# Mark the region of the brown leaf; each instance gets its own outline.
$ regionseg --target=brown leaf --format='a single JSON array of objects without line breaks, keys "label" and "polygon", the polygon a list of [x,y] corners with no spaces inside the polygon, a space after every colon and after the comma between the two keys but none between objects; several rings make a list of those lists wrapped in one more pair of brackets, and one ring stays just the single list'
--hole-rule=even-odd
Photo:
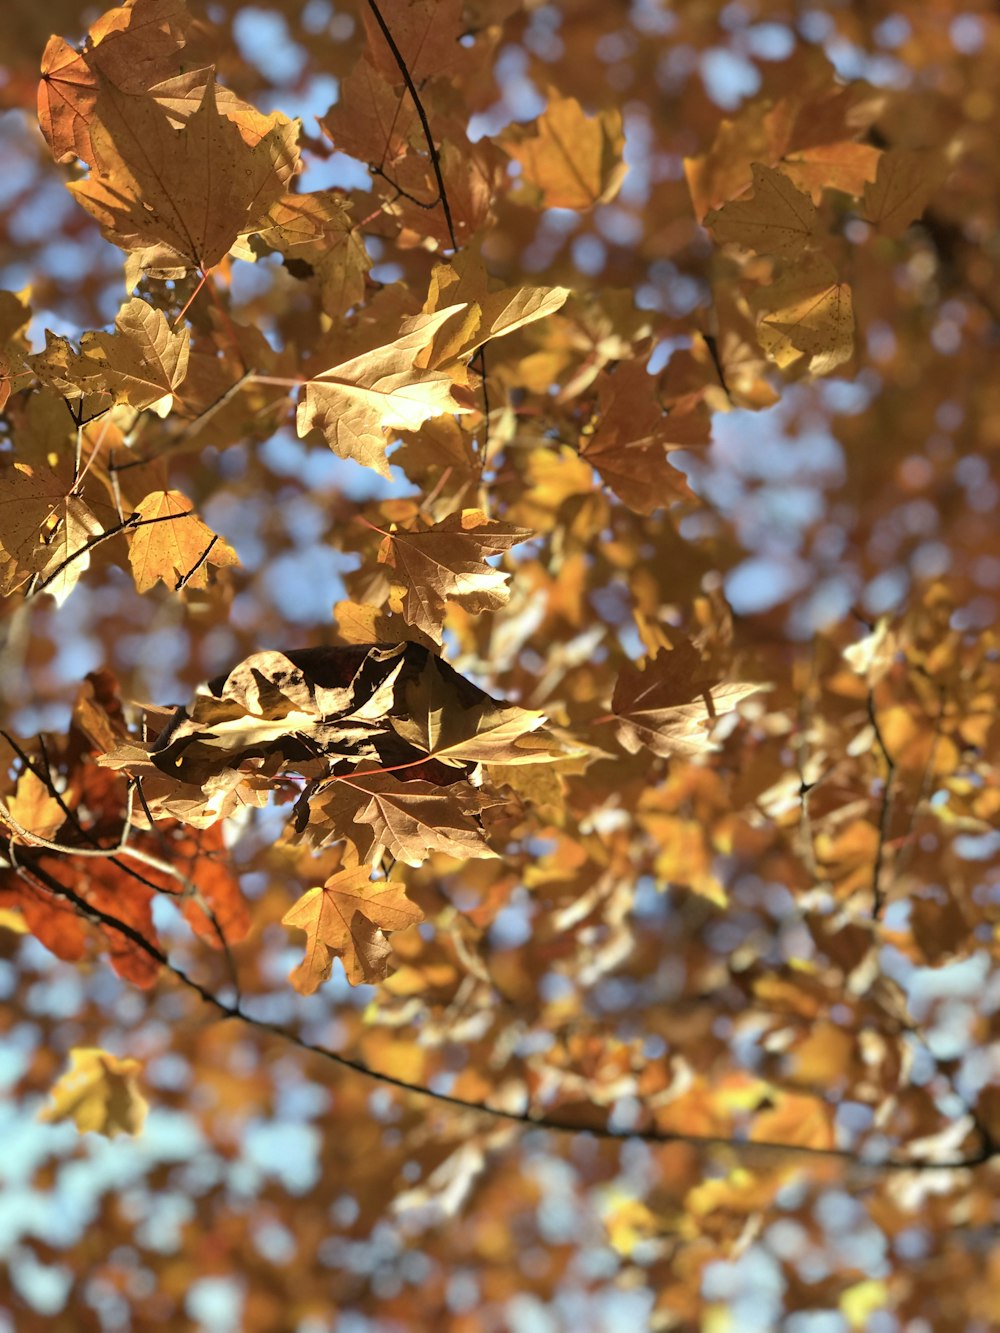
[{"label": "brown leaf", "polygon": [[207,83],[199,107],[179,130],[174,128],[166,111],[151,96],[129,96],[103,82],[97,105],[97,121],[92,130],[97,162],[88,180],[68,185],[78,202],[100,222],[108,238],[127,251],[158,244],[167,246],[190,266],[206,272],[220,262],[239,235],[254,231],[264,220],[272,203],[283,194],[297,166],[296,125],[283,118],[254,147],[248,145],[236,124],[218,110],[214,80]]},{"label": "brown leaf", "polygon": [[304,930],[307,936],[305,959],[289,976],[293,985],[301,994],[313,994],[329,976],[334,955],[342,958],[348,980],[354,985],[379,981],[387,975],[389,947],[382,932],[402,929],[421,920],[423,912],[406,897],[404,885],[389,881],[371,882],[368,867],[344,870],[334,875],[321,887],[310,888],[282,918],[282,924]]},{"label": "brown leaf", "polygon": [[655,397],[655,379],[649,376],[641,363],[629,362],[617,367],[613,374],[604,374],[599,383],[600,421],[595,431],[581,444],[581,457],[591,464],[614,493],[636,512],[648,514],[676,501],[697,501],[684,475],[667,460],[666,452],[673,439],[674,418],[664,413]]},{"label": "brown leaf", "polygon": [[306,840],[326,842],[349,838],[363,862],[373,863],[385,848],[395,858],[417,867],[436,851],[459,859],[492,857],[497,855],[487,844],[476,816],[494,801],[464,784],[444,789],[425,781],[400,781],[396,774],[358,772],[349,776],[336,777],[323,784],[310,799],[310,829]]},{"label": "brown leaf", "polygon": [[807,255],[797,264],[787,269],[776,282],[760,289],[752,297],[752,305],[758,316],[757,337],[769,358],[783,369],[806,356],[810,373],[818,375],[826,374],[851,358],[854,348],[854,316],[851,288],[840,280],[832,264],[824,255]]},{"label": "brown leaf", "polygon": [[661,652],[647,662],[643,670],[628,665],[618,676],[611,709],[619,719],[618,736],[624,747],[632,754],[643,746],[662,756],[704,754],[715,748],[710,734],[719,716],[733,710],[742,699],[762,688],[754,683],[717,683],[708,675],[698,651],[688,640],[669,652]]},{"label": "brown leaf", "polygon": [[94,158],[90,132],[97,102],[99,74],[124,92],[138,95],[176,70],[191,20],[183,0],[127,0],[124,5],[108,10],[91,27],[86,48],[81,54],[56,35],[50,38],[42,57],[42,77],[38,90],[38,117],[41,130],[57,162],[69,162],[76,156],[92,165]]},{"label": "brown leaf", "polygon": [[411,97],[406,89],[389,82],[371,62],[362,59],[341,83],[338,101],[318,122],[332,141],[335,149],[365,162],[376,163],[386,170],[393,167],[409,152],[412,135],[420,133],[418,118]]},{"label": "brown leaf", "polygon": [[502,552],[533,535],[529,530],[489,519],[481,509],[467,509],[453,514],[426,529],[396,530],[385,536],[377,558],[395,571],[391,606],[439,644],[442,640],[442,629],[449,597],[472,613],[497,609],[509,600],[509,575],[487,564],[484,557]]},{"label": "brown leaf", "polygon": [[23,584],[49,557],[40,540],[42,527],[66,500],[65,487],[57,477],[46,469],[29,469],[25,464],[16,464],[0,473],[0,550],[11,559],[6,571],[0,570],[0,595],[5,596]]},{"label": "brown leaf", "polygon": [[941,174],[937,162],[928,154],[916,151],[892,149],[882,154],[874,181],[865,187],[863,201],[864,217],[884,235],[891,237],[901,237],[909,226],[922,215]]},{"label": "brown leaf", "polygon": [[513,765],[548,763],[565,757],[573,751],[564,748],[548,733],[536,734],[546,720],[544,713],[486,699],[471,707],[466,707],[438,668],[438,658],[430,657],[420,677],[406,688],[407,716],[391,718],[395,731],[409,743],[445,764],[461,766],[482,763]]}]

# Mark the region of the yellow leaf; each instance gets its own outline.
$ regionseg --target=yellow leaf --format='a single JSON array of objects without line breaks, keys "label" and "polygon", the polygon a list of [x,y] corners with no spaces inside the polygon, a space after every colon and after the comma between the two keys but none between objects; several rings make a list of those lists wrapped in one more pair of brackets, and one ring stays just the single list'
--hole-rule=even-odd
[{"label": "yellow leaf", "polygon": [[263,221],[273,201],[283,193],[297,165],[296,124],[283,119],[251,148],[235,123],[218,110],[214,81],[209,81],[201,95],[199,107],[178,130],[167,113],[151,96],[129,96],[104,82],[97,101],[97,122],[91,128],[97,163],[88,180],[68,185],[80,205],[97,218],[111,241],[129,251],[165,244],[190,266],[206,271],[220,262],[237,238]]},{"label": "yellow leaf", "polygon": [[865,1328],[871,1315],[887,1306],[888,1298],[888,1290],[885,1282],[873,1279],[860,1282],[846,1289],[840,1297],[840,1308],[852,1330]]},{"label": "yellow leaf", "polygon": [[809,196],[797,189],[781,171],[754,162],[751,168],[754,194],[748,199],[735,200],[708,214],[704,221],[719,243],[733,243],[774,257],[789,257],[797,255],[807,246],[816,242],[820,235],[819,217]]},{"label": "yellow leaf", "polygon": [[29,934],[30,929],[20,910],[13,908],[0,908],[0,929],[5,929],[16,934]]},{"label": "yellow leaf", "polygon": [[770,359],[783,369],[806,355],[809,371],[816,375],[827,374],[852,356],[854,348],[854,317],[851,288],[839,280],[833,265],[823,255],[812,255],[784,273],[778,281],[763,288],[753,296],[752,305],[758,316],[757,335],[762,348]]},{"label": "yellow leaf", "polygon": [[207,587],[207,565],[230,566],[239,563],[235,551],[212,531],[193,513],[191,504],[180,491],[153,491],[138,504],[136,511],[146,523],[136,528],[131,537],[129,556],[137,590],[143,593],[160,581],[176,591],[182,586]]},{"label": "yellow leaf", "polygon": [[465,307],[460,306],[451,306],[430,315],[420,315],[404,321],[402,334],[393,341],[333,367],[307,382],[297,412],[297,434],[304,438],[313,427],[320,430],[333,451],[390,477],[386,456],[387,430],[416,430],[434,416],[472,411],[472,406],[460,403],[453,394],[454,382],[445,371],[416,368],[416,354],[430,343],[438,330]]},{"label": "yellow leaf", "polygon": [[532,125],[511,127],[497,140],[506,152],[521,165],[524,193],[538,208],[562,208],[586,211],[615,197],[628,170],[623,161],[624,135],[621,111],[614,108],[589,117],[575,98],[551,96],[545,111]]},{"label": "yellow leaf", "polygon": [[38,1120],[47,1123],[58,1123],[72,1119],[81,1133],[95,1132],[111,1138],[122,1132],[134,1136],[141,1133],[148,1107],[137,1086],[135,1075],[141,1068],[140,1062],[131,1058],[121,1059],[99,1048],[75,1048],[70,1051],[70,1068],[51,1088],[52,1104],[39,1113]]}]

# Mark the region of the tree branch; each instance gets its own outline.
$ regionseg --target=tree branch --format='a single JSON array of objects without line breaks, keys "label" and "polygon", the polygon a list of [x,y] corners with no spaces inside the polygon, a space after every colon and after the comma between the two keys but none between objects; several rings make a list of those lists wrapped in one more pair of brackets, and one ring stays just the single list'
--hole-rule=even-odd
[{"label": "tree branch", "polygon": [[304,1038],[291,1029],[248,1013],[240,1000],[227,1002],[171,961],[166,953],[150,942],[135,928],[94,906],[36,864],[18,866],[18,874],[34,878],[51,893],[73,904],[85,918],[123,935],[220,1014],[276,1036],[310,1054],[316,1055],[339,1067],[398,1090],[465,1111],[471,1111],[525,1127],[573,1135],[587,1133],[601,1140],[622,1142],[633,1140],[659,1145],[681,1143],[703,1148],[722,1147],[751,1156],[758,1153],[791,1154],[813,1160],[838,1161],[873,1171],[940,1170],[971,1169],[996,1157],[999,1148],[974,1120],[982,1142],[978,1151],[967,1157],[944,1162],[890,1158],[884,1161],[867,1161],[851,1148],[824,1148],[774,1141],[757,1141],[729,1136],[658,1130],[654,1128],[618,1131],[605,1124],[585,1126],[557,1115],[528,1110],[515,1111],[441,1092],[376,1069]]}]

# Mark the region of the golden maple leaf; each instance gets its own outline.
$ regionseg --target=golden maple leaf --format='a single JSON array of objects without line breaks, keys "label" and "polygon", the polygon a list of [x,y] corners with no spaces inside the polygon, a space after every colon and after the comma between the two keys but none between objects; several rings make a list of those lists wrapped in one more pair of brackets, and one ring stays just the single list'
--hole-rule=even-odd
[{"label": "golden maple leaf", "polygon": [[334,956],[341,956],[348,980],[353,984],[372,983],[387,976],[389,947],[383,932],[404,928],[421,920],[423,913],[417,905],[408,899],[403,884],[385,881],[371,882],[369,868],[365,867],[343,870],[329,878],[323,886],[310,888],[283,916],[282,924],[304,930],[307,936],[305,958],[290,975],[291,984],[302,994],[312,994],[329,977]]}]

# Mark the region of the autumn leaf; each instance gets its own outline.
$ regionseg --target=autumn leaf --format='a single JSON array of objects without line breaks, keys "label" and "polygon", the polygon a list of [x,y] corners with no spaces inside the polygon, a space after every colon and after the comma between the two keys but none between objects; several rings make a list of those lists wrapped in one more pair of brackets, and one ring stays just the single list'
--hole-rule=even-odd
[{"label": "autumn leaf", "polygon": [[323,308],[330,315],[341,315],[361,300],[365,291],[365,277],[372,265],[362,234],[352,221],[349,205],[331,191],[309,194],[287,194],[272,204],[267,217],[257,233],[258,239],[281,253],[288,259],[306,267],[318,280]]},{"label": "autumn leaf", "polygon": [[371,882],[369,868],[346,869],[328,879],[323,886],[310,888],[282,918],[282,924],[304,930],[307,936],[305,960],[289,975],[293,986],[303,995],[313,994],[329,976],[334,956],[342,958],[348,981],[353,985],[374,983],[387,976],[389,947],[382,932],[403,929],[421,920],[423,914],[418,906],[408,899],[403,884],[386,881]]},{"label": "autumn leaf", "polygon": [[239,236],[252,231],[263,222],[273,202],[283,194],[297,166],[296,125],[282,117],[254,147],[247,144],[238,127],[217,108],[214,81],[208,81],[198,108],[179,129],[174,127],[166,111],[150,96],[130,96],[103,82],[97,104],[97,121],[92,130],[97,162],[88,180],[68,185],[76,200],[101,223],[108,238],[127,251],[156,245],[167,246],[190,267],[206,271],[218,264]]},{"label": "autumn leaf", "polygon": [[47,350],[27,359],[41,381],[69,399],[107,392],[113,402],[123,402],[137,409],[149,408],[163,418],[171,412],[174,392],[187,373],[190,339],[187,329],[171,331],[164,314],[136,297],[123,305],[115,319],[115,333],[89,332],[82,336],[79,353],[74,353],[66,339],[46,333]]},{"label": "autumn leaf", "polygon": [[485,557],[505,551],[532,536],[531,531],[488,518],[481,509],[467,509],[450,515],[427,529],[398,529],[386,535],[379,549],[378,560],[394,570],[391,607],[440,644],[448,598],[454,600],[471,612],[494,610],[506,603],[509,597],[509,575],[487,564]]},{"label": "autumn leaf", "polygon": [[334,366],[307,381],[297,413],[297,432],[301,438],[316,427],[336,454],[370,467],[387,477],[391,475],[386,457],[387,431],[416,430],[434,416],[472,411],[471,405],[456,400],[453,379],[446,371],[416,369],[416,353],[429,344],[437,331],[462,308],[450,307],[432,314],[405,319],[401,335],[388,344]]},{"label": "autumn leaf", "polygon": [[687,641],[668,652],[661,652],[647,662],[643,670],[629,665],[619,674],[612,703],[613,713],[619,718],[618,735],[623,746],[632,754],[644,747],[663,757],[705,754],[715,748],[710,734],[718,717],[733,710],[740,701],[762,687],[751,683],[720,683],[712,680],[705,669],[700,655],[694,645]]},{"label": "autumn leaf", "polygon": [[753,197],[733,201],[709,213],[703,222],[720,244],[732,243],[774,257],[791,257],[799,255],[804,248],[818,242],[821,234],[819,216],[809,196],[797,189],[781,171],[754,162],[752,167]]},{"label": "autumn leaf", "polygon": [[59,502],[53,511],[51,530],[46,533],[38,550],[39,561],[37,570],[38,588],[54,598],[58,607],[64,603],[90,565],[89,543],[104,531],[99,522],[84,501],[78,495],[70,495]]},{"label": "autumn leaf", "polygon": [[438,659],[430,657],[419,678],[408,686],[406,692],[407,716],[391,718],[395,731],[408,742],[443,763],[453,765],[485,763],[507,765],[546,763],[566,757],[570,752],[549,734],[536,734],[546,721],[544,713],[486,699],[471,707],[464,706],[438,668]]},{"label": "autumn leaf", "polygon": [[[44,839],[53,840],[67,818],[65,811],[50,789],[49,785],[43,782],[32,769],[27,768],[19,776],[15,791],[7,798],[6,806],[14,820],[30,833]],[[21,836],[14,832],[13,837],[18,841]]]},{"label": "autumn leaf", "polygon": [[411,99],[404,87],[394,86],[370,61],[359,61],[342,82],[338,100],[318,122],[331,140],[335,149],[365,162],[372,162],[391,169],[410,151],[411,136],[419,131],[419,121]]},{"label": "autumn leaf", "polygon": [[432,274],[425,310],[429,312],[438,308],[466,304],[465,312],[438,332],[433,343],[417,355],[420,365],[436,366],[460,358],[466,359],[482,344],[508,335],[559,310],[571,294],[566,287],[503,287],[491,280],[482,259],[473,253],[464,252],[449,263],[437,265]]},{"label": "autumn leaf", "polygon": [[493,857],[497,854],[486,842],[477,815],[494,802],[467,785],[443,788],[422,780],[402,781],[392,773],[372,773],[361,770],[352,775],[332,778],[309,798],[309,826],[306,839],[319,845],[346,838],[352,842],[362,862],[374,863],[384,850],[410,866],[420,866],[435,851],[460,859]]},{"label": "autumn leaf", "polygon": [[51,1088],[52,1103],[40,1111],[38,1120],[52,1124],[72,1120],[80,1133],[94,1132],[110,1138],[122,1133],[136,1137],[142,1130],[149,1106],[139,1090],[136,1075],[142,1067],[137,1059],[117,1057],[99,1048],[76,1048],[69,1050],[70,1067]]},{"label": "autumn leaf", "polygon": [[665,415],[655,396],[655,382],[641,363],[633,362],[618,366],[613,374],[603,374],[598,387],[600,417],[596,429],[581,442],[580,456],[596,469],[605,483],[631,508],[640,513],[650,514],[671,502],[696,500],[683,473],[667,460],[666,451],[677,438],[673,429],[676,417]]},{"label": "autumn leaf", "polygon": [[627,170],[623,160],[624,138],[622,115],[618,109],[606,109],[589,117],[575,98],[550,95],[546,109],[533,124],[511,126],[497,140],[511,158],[520,164],[524,197],[538,208],[563,208],[585,211],[614,198],[621,186]]},{"label": "autumn leaf", "polygon": [[[454,74],[470,57],[459,41],[465,32],[462,0],[395,0],[390,16],[393,40],[414,83],[419,84],[429,77],[438,78]],[[398,62],[371,10],[366,8],[363,12],[370,55],[376,67],[392,84],[401,85],[404,81]]]},{"label": "autumn leaf", "polygon": [[758,317],[757,334],[761,345],[770,360],[783,369],[805,356],[810,373],[820,375],[829,373],[852,356],[854,349],[854,319],[852,293],[848,285],[840,281],[832,263],[823,255],[811,255],[784,271],[777,280],[754,293],[751,303]]},{"label": "autumn leaf", "polygon": [[862,202],[863,215],[881,234],[896,238],[902,236],[911,224],[922,215],[942,173],[939,164],[929,154],[911,150],[891,149],[882,154],[873,183],[866,185]]},{"label": "autumn leaf", "polygon": [[57,163],[78,157],[93,166],[94,155],[90,132],[96,111],[99,74],[123,92],[137,94],[175,72],[191,21],[183,0],[126,0],[126,4],[109,10],[92,25],[84,52],[78,52],[59,36],[49,38],[41,62],[42,77],[38,89],[38,119],[43,134]]},{"label": "autumn leaf", "polygon": [[238,558],[232,548],[205,525],[193,511],[189,501],[180,491],[153,491],[141,501],[135,511],[145,523],[133,530],[130,541],[129,558],[138,592],[146,591],[159,581],[176,590],[183,586],[205,588],[208,582],[207,565],[222,567],[237,564]]},{"label": "autumn leaf", "polygon": [[23,584],[39,567],[48,563],[50,554],[40,543],[42,527],[66,500],[65,487],[54,474],[45,469],[30,469],[26,464],[16,464],[0,473],[0,550],[9,558],[6,570],[0,567],[0,594],[5,596]]}]

